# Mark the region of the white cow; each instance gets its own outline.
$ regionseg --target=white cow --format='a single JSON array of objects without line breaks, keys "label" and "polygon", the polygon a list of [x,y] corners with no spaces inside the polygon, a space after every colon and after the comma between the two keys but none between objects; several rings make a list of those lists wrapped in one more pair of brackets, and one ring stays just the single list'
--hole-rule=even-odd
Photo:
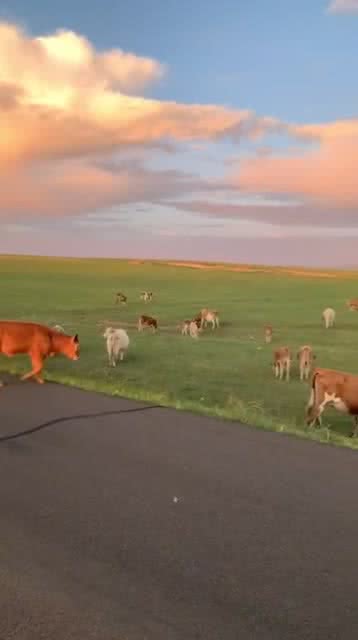
[{"label": "white cow", "polygon": [[103,336],[106,340],[107,351],[110,365],[115,367],[119,357],[122,362],[124,354],[127,350],[129,346],[130,341],[127,332],[123,329],[119,328],[115,329],[109,326],[104,332]]}]

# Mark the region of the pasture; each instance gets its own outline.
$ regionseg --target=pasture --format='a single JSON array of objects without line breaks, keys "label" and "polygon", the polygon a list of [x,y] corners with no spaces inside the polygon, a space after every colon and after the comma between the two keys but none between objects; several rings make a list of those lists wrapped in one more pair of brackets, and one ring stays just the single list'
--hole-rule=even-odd
[{"label": "pasture", "polygon": [[[132,263],[116,260],[59,259],[1,256],[0,263],[1,319],[15,319],[62,325],[67,333],[80,333],[81,357],[77,363],[61,357],[47,359],[44,370],[44,378],[80,387],[242,421],[253,426],[302,435],[323,441],[357,447],[358,442],[345,437],[350,433],[351,419],[330,409],[323,414],[323,428],[307,430],[303,421],[309,390],[308,382],[300,382],[296,354],[301,345],[310,343],[317,357],[316,366],[330,367],[358,374],[356,350],[358,335],[358,313],[348,311],[345,300],[358,295],[357,276],[353,273],[332,273],[332,277],[322,277],[305,274],[292,275],[282,268],[266,273],[187,268],[161,263]],[[131,341],[124,361],[115,368],[109,367],[103,334],[105,326],[121,326],[127,330]],[[178,323],[193,317],[203,307],[218,309],[220,316],[220,327],[213,332],[209,326],[196,341],[180,334]],[[294,354],[290,382],[275,380],[272,368],[272,350],[279,345],[288,345]],[[0,356],[0,370],[21,373],[30,370],[27,358],[20,356],[10,359]],[[158,318],[159,330],[137,332],[137,319],[142,312]],[[336,327],[325,330],[320,315],[327,305],[336,309]],[[273,341],[269,345],[264,342],[264,324],[273,325]],[[128,305],[115,304],[115,295],[119,290],[128,297]],[[153,291],[154,300],[146,304],[139,298],[143,290]]]}]

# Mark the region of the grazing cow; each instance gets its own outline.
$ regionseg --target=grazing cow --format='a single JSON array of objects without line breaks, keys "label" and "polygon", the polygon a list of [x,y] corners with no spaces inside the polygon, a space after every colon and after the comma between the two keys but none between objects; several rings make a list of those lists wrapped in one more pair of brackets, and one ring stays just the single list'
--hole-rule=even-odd
[{"label": "grazing cow", "polygon": [[272,340],[273,330],[271,325],[266,325],[264,329],[264,334],[265,342],[267,343],[271,343]]},{"label": "grazing cow", "polygon": [[335,320],[336,314],[334,309],[332,308],[327,308],[323,311],[322,316],[322,318],[325,324],[325,328],[328,329],[328,328],[333,326],[335,322]]},{"label": "grazing cow", "polygon": [[201,331],[200,324],[200,320],[198,324],[197,318],[193,320],[185,320],[180,327],[182,335],[190,335],[190,337],[194,338],[198,338],[199,336],[199,332]]},{"label": "grazing cow", "polygon": [[123,329],[119,328],[115,329],[111,327],[107,327],[103,335],[106,340],[107,351],[110,365],[115,367],[119,357],[120,361],[122,361],[127,350],[129,345],[129,338],[127,332]]},{"label": "grazing cow", "polygon": [[141,315],[138,320],[138,331],[142,331],[144,327],[151,327],[153,332],[157,331],[158,325],[157,321],[155,318],[145,315]]},{"label": "grazing cow", "polygon": [[358,311],[358,298],[354,298],[347,301],[346,304],[350,311]]},{"label": "grazing cow", "polygon": [[195,322],[199,330],[200,329],[201,329],[202,320],[201,313],[199,313],[193,318],[192,322]]},{"label": "grazing cow", "polygon": [[123,304],[127,304],[127,296],[120,292],[119,291],[116,295],[115,300],[116,304],[120,303]]},{"label": "grazing cow", "polygon": [[153,298],[153,293],[148,291],[141,292],[140,299],[144,300],[144,302],[148,302],[152,300]]},{"label": "grazing cow", "polygon": [[358,376],[353,374],[324,368],[316,368],[313,373],[311,389],[309,400],[306,409],[306,424],[311,426],[317,423],[321,427],[321,417],[323,412],[327,406],[332,406],[338,411],[352,416],[354,421],[353,429],[350,435],[353,436],[357,434],[358,424]]},{"label": "grazing cow", "polygon": [[313,362],[316,358],[315,353],[314,355],[312,349],[309,345],[304,345],[298,350],[297,356],[299,363],[300,379],[301,381],[305,379],[308,380],[312,368]]},{"label": "grazing cow", "polygon": [[205,308],[200,311],[201,320],[201,328],[204,328],[207,324],[209,321],[212,325],[212,327],[213,331],[216,327],[219,327],[219,320],[218,311],[214,310],[210,310],[206,308]]},{"label": "grazing cow", "polygon": [[201,330],[200,326],[199,328],[195,320],[193,320],[190,322],[189,329],[189,334],[191,338],[195,338],[196,340],[199,336],[199,333]]},{"label": "grazing cow", "polygon": [[288,347],[281,347],[274,351],[274,359],[273,366],[276,379],[279,375],[280,380],[283,378],[284,370],[286,370],[286,380],[288,381],[290,377],[291,355],[290,351]]},{"label": "grazing cow", "polygon": [[179,327],[181,331],[182,335],[188,335],[189,333],[189,329],[191,321],[189,320],[185,320]]},{"label": "grazing cow", "polygon": [[32,365],[32,370],[28,373],[21,377],[23,381],[33,376],[37,382],[44,383],[41,373],[44,365],[44,361],[48,356],[62,354],[72,360],[78,360],[80,349],[78,334],[71,336],[66,335],[49,327],[35,323],[15,321],[0,321],[0,353],[10,357],[20,354],[25,354],[29,355]]}]

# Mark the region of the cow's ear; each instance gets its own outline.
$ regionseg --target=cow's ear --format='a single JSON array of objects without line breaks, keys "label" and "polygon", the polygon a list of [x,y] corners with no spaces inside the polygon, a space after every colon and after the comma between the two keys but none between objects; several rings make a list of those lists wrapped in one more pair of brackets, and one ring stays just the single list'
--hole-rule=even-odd
[{"label": "cow's ear", "polygon": [[79,343],[79,338],[77,333],[73,338],[73,342],[75,343]]}]

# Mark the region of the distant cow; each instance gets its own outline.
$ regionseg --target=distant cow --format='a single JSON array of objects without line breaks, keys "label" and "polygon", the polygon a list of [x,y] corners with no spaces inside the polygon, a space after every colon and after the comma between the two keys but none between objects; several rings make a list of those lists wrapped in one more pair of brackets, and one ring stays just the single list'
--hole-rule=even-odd
[{"label": "distant cow", "polygon": [[271,325],[266,325],[264,328],[264,334],[265,342],[267,343],[271,343],[273,334],[273,330]]},{"label": "distant cow", "polygon": [[334,309],[332,308],[326,308],[322,313],[322,318],[325,324],[325,328],[328,329],[328,328],[333,326],[335,322],[335,320],[336,314]]},{"label": "distant cow", "polygon": [[206,308],[205,308],[200,311],[201,318],[201,328],[203,328],[210,322],[212,325],[212,329],[219,327],[219,318],[218,311],[214,310],[210,310]]},{"label": "distant cow", "polygon": [[202,331],[201,330],[198,326],[195,320],[187,320],[183,322],[181,333],[182,331],[182,335],[190,335],[190,337],[197,339],[199,336],[199,331]]},{"label": "distant cow", "polygon": [[117,292],[115,300],[116,304],[120,303],[123,304],[127,304],[127,296],[120,292]]},{"label": "distant cow", "polygon": [[354,298],[347,301],[346,304],[350,311],[358,311],[358,298]]},{"label": "distant cow", "polygon": [[291,355],[290,351],[288,347],[281,347],[274,351],[274,360],[273,364],[275,376],[280,378],[280,381],[283,377],[285,369],[286,371],[286,380],[288,381],[290,377]]},{"label": "distant cow", "polygon": [[155,318],[145,315],[141,315],[138,320],[138,331],[142,331],[144,327],[151,327],[153,332],[157,331],[158,325],[157,321]]},{"label": "distant cow", "polygon": [[313,362],[316,358],[315,354],[313,354],[312,348],[307,345],[303,345],[299,350],[297,354],[298,362],[299,362],[300,380],[304,380],[304,379],[308,380],[312,368]]},{"label": "distant cow", "polygon": [[358,376],[353,374],[324,368],[316,368],[313,373],[311,390],[309,400],[306,409],[306,422],[310,427],[316,423],[321,426],[321,417],[323,412],[327,406],[332,406],[338,411],[352,416],[354,421],[353,429],[350,436],[357,435],[358,423]]},{"label": "distant cow", "polygon": [[104,332],[103,336],[106,340],[107,352],[109,360],[109,364],[115,368],[119,356],[120,361],[122,361],[127,350],[129,345],[129,338],[127,332],[123,329],[119,328],[115,329],[109,326]]},{"label": "distant cow", "polygon": [[152,300],[153,298],[153,293],[149,291],[143,291],[140,296],[140,299],[145,300],[143,301],[148,302]]}]

